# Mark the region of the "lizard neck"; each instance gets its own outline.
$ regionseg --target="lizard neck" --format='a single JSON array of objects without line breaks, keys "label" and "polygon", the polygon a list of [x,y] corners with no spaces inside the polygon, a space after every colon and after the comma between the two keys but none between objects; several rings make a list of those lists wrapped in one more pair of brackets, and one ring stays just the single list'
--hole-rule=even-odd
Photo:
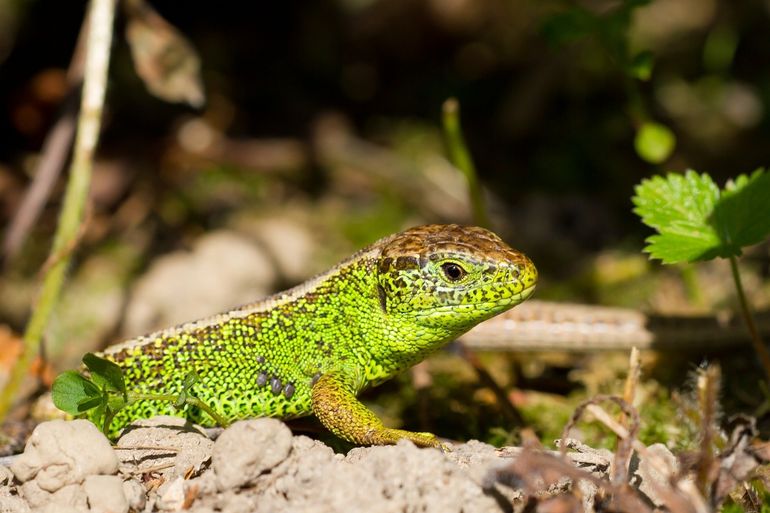
[{"label": "lizard neck", "polygon": [[463,333],[449,330],[406,325],[401,326],[386,319],[385,324],[385,331],[377,343],[371,344],[367,347],[370,359],[366,366],[367,386],[373,386],[398,374],[423,360],[428,356],[456,338]]},{"label": "lizard neck", "polygon": [[306,290],[301,300],[306,305],[313,304],[312,322],[317,332],[326,334],[326,342],[331,348],[326,358],[328,371],[343,373],[350,379],[353,387],[359,390],[380,383],[409,368],[465,331],[441,326],[428,326],[417,324],[411,319],[386,312],[378,291],[377,266],[377,250],[361,254],[341,264],[314,287]]},{"label": "lizard neck", "polygon": [[412,320],[384,311],[378,296],[377,281],[374,273],[370,273],[370,282],[366,285],[370,291],[366,296],[369,310],[375,314],[362,326],[363,336],[358,339],[363,345],[356,347],[358,360],[363,367],[364,382],[362,387],[374,386],[389,379],[423,360],[429,355],[455,339],[466,331],[444,326],[429,326],[418,324]]}]

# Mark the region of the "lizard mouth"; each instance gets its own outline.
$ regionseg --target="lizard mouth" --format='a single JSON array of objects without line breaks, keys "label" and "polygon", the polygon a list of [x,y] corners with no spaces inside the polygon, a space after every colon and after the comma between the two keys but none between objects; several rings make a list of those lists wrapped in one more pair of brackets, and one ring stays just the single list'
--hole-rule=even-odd
[{"label": "lizard mouth", "polygon": [[500,307],[508,306],[512,307],[517,305],[529,298],[534,292],[536,285],[532,285],[508,297],[502,298],[496,300],[483,302],[457,305],[444,305],[427,308],[422,311],[423,316],[428,317],[432,314],[453,312],[460,313],[471,312],[481,310],[493,312],[493,315],[501,312]]},{"label": "lizard mouth", "polygon": [[523,301],[527,299],[533,294],[536,287],[536,285],[532,285],[524,289],[519,293],[520,301]]},{"label": "lizard mouth", "polygon": [[534,292],[536,285],[532,285],[525,288],[521,291],[506,298],[502,298],[498,300],[480,303],[476,305],[467,305],[470,306],[476,306],[484,308],[494,308],[498,306],[516,306],[530,297]]}]

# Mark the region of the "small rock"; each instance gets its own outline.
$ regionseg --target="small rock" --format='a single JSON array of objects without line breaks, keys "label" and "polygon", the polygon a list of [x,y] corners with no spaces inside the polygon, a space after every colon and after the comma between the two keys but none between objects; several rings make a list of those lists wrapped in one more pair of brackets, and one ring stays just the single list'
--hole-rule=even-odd
[{"label": "small rock", "polygon": [[255,510],[255,501],[246,496],[229,492],[225,497],[220,505],[223,511],[230,513],[253,513]]},{"label": "small rock", "polygon": [[5,485],[10,484],[13,479],[14,475],[11,471],[10,468],[2,465],[0,465],[0,487]]},{"label": "small rock", "polygon": [[145,507],[147,498],[145,488],[137,480],[131,479],[123,482],[123,492],[129,505],[129,509],[133,511],[142,511]]},{"label": "small rock", "polygon": [[217,493],[218,489],[216,477],[214,473],[210,471],[206,471],[200,476],[189,480],[188,482],[189,486],[194,486],[197,488],[199,496],[209,495],[213,495]]},{"label": "small rock", "polygon": [[156,503],[157,508],[162,511],[179,511],[183,508],[185,501],[185,485],[183,477],[178,477],[175,479],[165,483],[159,488]]},{"label": "small rock", "polygon": [[75,484],[63,486],[53,494],[40,488],[36,480],[25,482],[20,488],[20,494],[32,510],[55,510],[56,507],[65,508],[73,508],[78,511],[88,511],[87,498],[80,485]]},{"label": "small rock", "polygon": [[18,489],[21,496],[31,508],[41,508],[49,502],[50,500],[51,493],[43,490],[40,488],[36,481],[32,480],[22,484]]},{"label": "small rock", "polygon": [[372,493],[377,493],[386,498],[393,504],[400,504],[404,508],[413,508],[417,511],[450,513],[492,511],[498,506],[493,498],[485,494],[469,475],[436,449],[419,449],[410,442],[403,440],[392,446],[384,446],[354,449],[349,453],[347,461],[357,464],[362,472],[371,476],[378,484],[379,490],[373,488]]},{"label": "small rock", "polygon": [[194,507],[189,510],[189,513],[216,513],[216,512],[212,507],[208,506],[202,506],[198,507]]},{"label": "small rock", "polygon": [[454,462],[483,490],[488,494],[494,494],[512,503],[523,498],[523,491],[503,485],[496,482],[497,469],[504,468],[510,464],[510,458],[503,457],[496,447],[476,440],[471,440],[454,448],[446,456],[449,460]]},{"label": "small rock", "polygon": [[122,479],[117,476],[95,475],[86,478],[83,487],[88,498],[91,513],[127,513],[129,509],[129,504],[124,492]]},{"label": "small rock", "polygon": [[39,509],[40,513],[89,513],[88,508],[79,508],[74,506],[66,505],[62,505],[54,503],[50,503],[40,510]]},{"label": "small rock", "polygon": [[30,513],[30,508],[24,500],[20,497],[8,496],[0,494],[0,513]]},{"label": "small rock", "polygon": [[88,501],[87,496],[82,486],[73,484],[62,487],[51,495],[48,503],[51,504],[63,507],[72,507],[82,511],[88,511]]},{"label": "small rock", "polygon": [[271,469],[280,463],[289,455],[292,445],[292,435],[289,429],[280,421],[268,418],[261,418],[237,422],[223,432],[214,445],[212,457],[212,465],[217,477],[217,486],[222,490],[241,487],[253,481],[261,474]]},{"label": "small rock", "polygon": [[[117,441],[117,446],[126,450],[119,451],[122,467],[130,466],[132,472],[141,472],[153,468],[169,466],[160,473],[168,482],[180,476],[185,477],[189,471],[197,473],[210,458],[214,443],[204,433],[202,428],[192,425],[182,418],[170,416],[159,416],[149,419],[144,419],[133,423],[131,428]],[[161,447],[157,450],[145,449],[149,447]],[[130,449],[134,447],[140,447],[143,449]]]},{"label": "small rock", "polygon": [[24,453],[12,464],[11,469],[19,481],[26,482],[34,478],[41,489],[50,492],[54,492],[66,485],[82,483],[86,476],[97,474],[113,474],[117,472],[118,460],[107,438],[88,420],[77,420],[71,421],[55,420],[38,425],[28,441]]}]

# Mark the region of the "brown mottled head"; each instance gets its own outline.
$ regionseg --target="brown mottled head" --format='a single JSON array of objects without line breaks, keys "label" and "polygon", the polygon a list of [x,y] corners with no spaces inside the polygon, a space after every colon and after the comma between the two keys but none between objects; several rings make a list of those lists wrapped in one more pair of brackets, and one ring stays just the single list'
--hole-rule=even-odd
[{"label": "brown mottled head", "polygon": [[378,263],[378,291],[382,308],[389,315],[401,320],[427,326],[441,326],[461,331],[469,329],[477,323],[512,307],[524,300],[533,292],[538,273],[531,261],[523,254],[511,248],[493,233],[483,228],[452,225],[428,225],[410,229],[381,241]]}]

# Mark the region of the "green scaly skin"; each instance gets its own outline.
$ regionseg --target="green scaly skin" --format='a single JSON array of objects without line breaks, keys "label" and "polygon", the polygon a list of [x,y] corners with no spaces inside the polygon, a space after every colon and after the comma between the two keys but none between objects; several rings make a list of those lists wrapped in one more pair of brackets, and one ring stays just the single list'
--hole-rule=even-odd
[{"label": "green scaly skin", "polygon": [[[482,228],[430,224],[384,238],[320,275],[295,288],[217,316],[137,338],[104,350],[103,356],[123,367],[128,390],[139,394],[179,394],[185,374],[195,369],[202,381],[193,388],[195,395],[230,421],[261,416],[292,418],[313,414],[335,435],[357,444],[388,444],[406,437],[421,446],[441,446],[434,435],[385,428],[377,417],[355,398],[363,390],[391,378],[481,322],[522,302],[533,292],[537,277],[536,269],[526,256],[510,248],[496,235]],[[117,414],[113,426],[122,426],[133,420],[158,415],[181,415],[206,426],[214,422],[196,407],[177,412],[169,402],[142,400],[129,405]]]}]

